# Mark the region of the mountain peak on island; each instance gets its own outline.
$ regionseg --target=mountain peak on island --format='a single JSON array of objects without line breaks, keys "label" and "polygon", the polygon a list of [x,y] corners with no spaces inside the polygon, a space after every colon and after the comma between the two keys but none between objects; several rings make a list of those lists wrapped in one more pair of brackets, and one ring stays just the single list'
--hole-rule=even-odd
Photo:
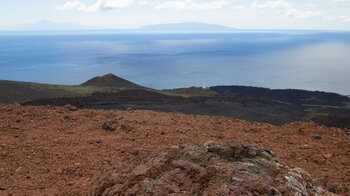
[{"label": "mountain peak on island", "polygon": [[119,77],[111,73],[110,73],[103,76],[98,76],[91,79],[80,85],[87,86],[99,86],[122,88],[141,88],[141,86]]},{"label": "mountain peak on island", "polygon": [[165,24],[149,25],[139,28],[139,30],[144,31],[153,31],[172,32],[231,32],[235,30],[234,28],[226,26],[214,24],[210,24],[197,22],[186,22],[182,23],[175,23]]}]

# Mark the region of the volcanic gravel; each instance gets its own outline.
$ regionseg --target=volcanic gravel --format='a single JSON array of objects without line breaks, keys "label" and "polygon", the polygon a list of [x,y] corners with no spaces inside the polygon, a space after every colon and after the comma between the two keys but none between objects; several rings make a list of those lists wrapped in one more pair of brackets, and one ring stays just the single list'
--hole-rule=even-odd
[{"label": "volcanic gravel", "polygon": [[77,110],[72,106],[59,107],[53,106],[40,107],[36,106],[21,106],[17,104],[0,105],[0,195],[86,195],[91,183],[118,161],[122,161],[136,164],[143,163],[151,153],[167,146],[186,146],[195,143],[203,143],[210,140],[225,142],[233,139],[245,144],[258,146],[269,149],[276,153],[283,161],[292,166],[303,168],[328,190],[343,195],[350,195],[350,138],[349,131],[336,128],[328,128],[309,123],[297,122],[281,126],[246,121],[221,117],[202,116],[132,110],[126,111],[111,110],[107,111],[87,110],[89,109]]}]

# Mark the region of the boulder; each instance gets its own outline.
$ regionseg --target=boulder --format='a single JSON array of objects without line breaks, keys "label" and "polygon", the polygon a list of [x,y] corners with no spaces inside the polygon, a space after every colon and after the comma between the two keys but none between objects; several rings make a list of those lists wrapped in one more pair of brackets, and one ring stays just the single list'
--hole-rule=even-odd
[{"label": "boulder", "polygon": [[287,165],[277,158],[275,154],[271,151],[251,146],[241,144],[235,141],[219,144],[213,140],[204,144],[196,144],[185,147],[179,147],[167,148],[153,154],[142,164],[137,165],[133,164],[120,162],[114,166],[106,173],[96,180],[91,186],[87,195],[89,196],[136,195],[293,195],[297,196],[320,195],[333,195],[316,185],[310,175],[305,171],[299,168],[294,168]]}]

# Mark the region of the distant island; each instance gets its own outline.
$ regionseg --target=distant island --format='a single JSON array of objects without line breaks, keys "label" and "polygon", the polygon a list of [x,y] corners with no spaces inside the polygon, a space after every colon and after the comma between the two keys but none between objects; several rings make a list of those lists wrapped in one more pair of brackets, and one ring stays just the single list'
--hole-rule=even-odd
[{"label": "distant island", "polygon": [[186,22],[184,23],[179,23],[165,24],[149,25],[139,28],[140,31],[165,32],[231,32],[235,30],[234,28],[229,27],[221,25],[193,22]]},{"label": "distant island", "polygon": [[188,33],[198,33],[232,32],[236,30],[236,29],[226,26],[214,24],[211,24],[196,22],[173,23],[165,24],[147,25],[139,28],[131,29],[112,29],[80,25],[81,24],[55,22],[47,20],[41,20],[31,24],[23,24],[8,26],[0,27],[0,31],[64,31],[81,30],[79,31],[88,30],[103,30],[121,32],[141,33],[146,32],[144,33],[155,32],[175,32],[179,33],[183,32]]}]

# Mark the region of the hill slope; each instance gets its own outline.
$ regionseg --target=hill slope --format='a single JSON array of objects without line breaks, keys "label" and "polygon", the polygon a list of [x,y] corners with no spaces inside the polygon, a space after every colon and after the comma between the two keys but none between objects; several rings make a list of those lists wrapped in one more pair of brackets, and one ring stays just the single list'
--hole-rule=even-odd
[{"label": "hill slope", "polygon": [[348,102],[350,102],[350,98],[349,97],[334,93],[316,91],[312,91],[292,89],[273,89],[257,87],[243,86],[214,86],[209,89],[222,95],[233,96],[238,96],[249,97],[270,99],[292,103],[301,104],[309,104],[324,105],[343,106]]},{"label": "hill slope", "polygon": [[142,88],[142,87],[136,84],[124,79],[119,77],[112,74],[106,74],[108,75],[100,76],[96,77],[89,80],[82,84],[80,85],[85,86],[100,86],[106,87],[125,88]]},{"label": "hill slope", "polygon": [[107,74],[107,75],[91,79],[81,85],[60,85],[46,84],[27,82],[8,81],[4,80],[0,80],[0,103],[6,103],[21,102],[39,99],[55,98],[64,97],[71,97],[86,96],[96,92],[117,92],[121,89],[138,88],[143,88],[143,87],[116,76],[112,74]]},{"label": "hill slope", "polygon": [[[66,107],[44,106],[40,107],[12,105],[0,105],[0,172],[0,195],[86,195],[91,183],[113,165],[121,160],[131,164],[143,163],[151,153],[167,147],[186,146],[196,143],[202,143],[212,140],[222,143],[234,139],[241,143],[257,146],[262,146],[273,151],[285,162],[293,166],[302,168],[309,172],[315,177],[321,179],[326,188],[343,195],[350,194],[350,181],[349,177],[350,169],[350,135],[347,135],[345,130],[318,126],[312,123],[293,123],[281,126],[274,126],[262,123],[255,123],[230,118],[161,113],[149,111],[131,111],[77,110],[73,107]],[[112,131],[105,131],[101,126],[106,122],[116,129]],[[314,135],[319,135],[322,139],[314,139]]]},{"label": "hill slope", "polygon": [[72,96],[76,95],[76,94],[67,90],[65,90],[58,85],[39,84],[35,83],[24,82],[6,81],[0,81],[0,103],[6,103],[21,102],[36,99],[57,97]]}]

